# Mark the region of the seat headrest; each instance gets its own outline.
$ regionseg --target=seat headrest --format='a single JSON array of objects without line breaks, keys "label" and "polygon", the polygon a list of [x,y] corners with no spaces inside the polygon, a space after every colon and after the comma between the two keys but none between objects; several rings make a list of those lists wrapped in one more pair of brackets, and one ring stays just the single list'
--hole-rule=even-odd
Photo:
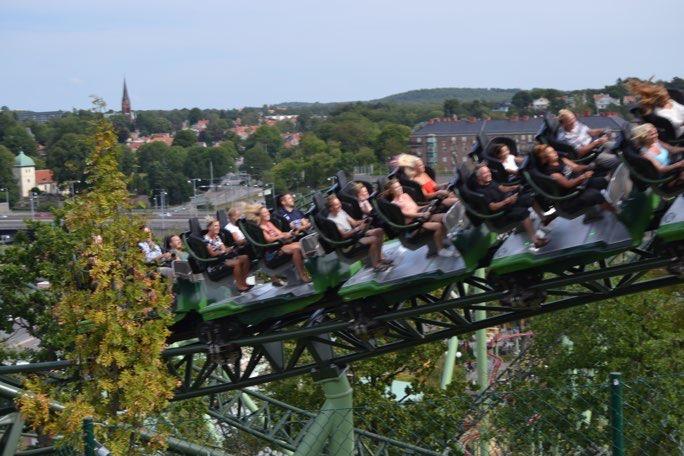
[{"label": "seat headrest", "polygon": [[327,210],[327,206],[325,198],[321,192],[315,192],[312,198],[312,201],[315,207],[318,214],[322,214],[323,212]]},{"label": "seat headrest", "polygon": [[221,227],[222,228],[223,228],[227,225],[229,220],[227,214],[225,210],[221,209],[216,212],[216,217]]},{"label": "seat headrest", "polygon": [[498,136],[491,139],[487,145],[485,154],[490,157],[496,158],[493,153],[493,148],[500,144],[505,144],[513,155],[518,155],[518,150],[516,141],[509,137],[502,136]]},{"label": "seat headrest", "polygon": [[346,188],[349,182],[346,175],[343,171],[338,171],[335,175],[339,189],[343,189]]},{"label": "seat headrest", "polygon": [[202,229],[198,219],[196,218],[190,218],[189,221],[189,229],[191,234],[197,236],[201,236]]}]

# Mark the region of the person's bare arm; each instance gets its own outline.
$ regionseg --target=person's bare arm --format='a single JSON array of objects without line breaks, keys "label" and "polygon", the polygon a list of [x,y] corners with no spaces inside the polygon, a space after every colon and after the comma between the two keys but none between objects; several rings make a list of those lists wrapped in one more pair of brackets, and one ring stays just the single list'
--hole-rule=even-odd
[{"label": "person's bare arm", "polygon": [[647,154],[642,154],[641,156],[649,161],[660,174],[667,173],[671,171],[684,168],[684,161],[680,161],[676,163],[669,165],[663,165],[657,160],[653,157]]},{"label": "person's bare arm", "polygon": [[684,153],[684,147],[680,146],[674,146],[664,142],[660,141],[660,144],[671,154],[675,154]]},{"label": "person's bare arm", "polygon": [[488,206],[491,211],[496,212],[504,208],[509,205],[514,204],[517,199],[517,195],[512,195],[498,202],[490,202]]},{"label": "person's bare arm", "polygon": [[588,171],[575,178],[570,179],[566,178],[563,174],[559,173],[554,173],[550,176],[561,186],[566,189],[570,189],[574,188],[589,179],[593,174],[591,171]]},{"label": "person's bare arm", "polygon": [[584,146],[580,147],[577,151],[578,155],[582,157],[588,154],[595,149],[605,144],[608,140],[606,136],[601,136],[601,137],[591,142]]}]

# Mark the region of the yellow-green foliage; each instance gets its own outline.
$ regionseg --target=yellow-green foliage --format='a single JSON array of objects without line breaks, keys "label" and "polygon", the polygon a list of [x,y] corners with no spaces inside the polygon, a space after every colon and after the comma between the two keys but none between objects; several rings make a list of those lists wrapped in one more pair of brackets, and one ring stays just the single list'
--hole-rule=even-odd
[{"label": "yellow-green foliage", "polygon": [[[87,163],[88,181],[93,190],[67,204],[63,220],[73,249],[72,263],[61,265],[65,279],[53,285],[60,298],[54,310],[64,348],[63,356],[75,362],[74,379],[67,387],[58,387],[33,379],[24,385],[35,394],[25,396],[19,402],[22,411],[30,422],[45,433],[63,435],[66,441],[78,442],[83,417],[90,416],[105,426],[96,426],[97,436],[114,455],[128,455],[146,452],[151,447],[138,441],[137,432],[147,417],[160,413],[167,405],[177,381],[169,374],[161,357],[171,318],[170,312],[171,300],[168,286],[155,270],[144,264],[142,255],[137,246],[140,239],[142,222],[131,215],[124,176],[118,171],[115,153],[116,138],[111,125],[104,119],[96,123],[95,148]],[[67,408],[61,413],[48,412],[48,398],[61,402]]]}]

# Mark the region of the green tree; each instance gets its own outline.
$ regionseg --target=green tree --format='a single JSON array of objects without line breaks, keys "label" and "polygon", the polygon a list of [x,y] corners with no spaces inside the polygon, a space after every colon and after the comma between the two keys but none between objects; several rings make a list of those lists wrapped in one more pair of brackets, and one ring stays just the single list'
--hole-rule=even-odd
[{"label": "green tree", "polygon": [[37,146],[36,142],[29,132],[28,132],[26,127],[16,124],[18,125],[11,126],[5,129],[2,141],[2,144],[16,154],[23,150],[26,155],[35,156]]},{"label": "green tree", "polygon": [[92,137],[83,134],[69,133],[65,133],[58,141],[48,148],[46,160],[47,167],[53,170],[55,178],[58,182],[63,182],[69,180],[84,180],[84,173],[86,161],[86,157],[91,153],[93,148]]},{"label": "green tree", "polygon": [[457,116],[463,116],[464,110],[462,104],[459,99],[448,99],[444,101],[443,108],[444,116],[449,117],[456,115]]},{"label": "green tree", "polygon": [[264,175],[265,172],[270,171],[274,164],[273,159],[266,151],[264,146],[261,144],[256,144],[245,152],[243,162],[241,169],[257,179],[261,179]]},{"label": "green tree", "polygon": [[174,146],[187,147],[195,146],[197,143],[197,135],[193,130],[185,129],[186,130],[181,130],[176,133],[174,137],[173,144]]},{"label": "green tree", "polygon": [[[47,235],[60,241],[44,245],[45,249],[36,258],[51,283],[50,296],[54,296],[54,316],[59,329],[55,343],[68,358],[76,362],[67,386],[53,385],[34,379],[27,380],[24,387],[33,394],[22,398],[18,403],[22,413],[33,426],[48,434],[65,436],[66,441],[77,446],[81,439],[81,423],[84,417],[91,416],[105,425],[96,428],[96,432],[115,456],[137,454],[153,450],[140,443],[136,432],[150,416],[162,412],[166,406],[176,382],[169,374],[161,358],[171,321],[170,309],[171,299],[167,284],[146,264],[137,246],[142,220],[137,220],[129,213],[128,194],[123,175],[117,170],[116,137],[111,124],[100,119],[93,142],[94,147],[88,161],[87,176],[91,191],[67,203],[63,218],[65,230],[58,224],[46,225]],[[44,405],[49,398],[64,403],[64,412],[52,413]]]},{"label": "green tree", "polygon": [[259,143],[273,159],[278,153],[284,144],[281,135],[281,131],[276,126],[262,125],[255,131],[255,133],[247,139],[246,144],[247,148],[252,148]]},{"label": "green tree", "polygon": [[167,119],[156,113],[143,111],[138,113],[135,120],[135,127],[144,135],[148,135],[154,133],[161,133],[170,132],[174,129],[172,123]]},{"label": "green tree", "polygon": [[118,143],[125,143],[130,136],[130,132],[131,124],[126,116],[120,114],[109,116],[109,121],[113,124],[117,138]]},{"label": "green tree", "polygon": [[[684,432],[684,405],[681,394],[684,382],[681,376],[684,364],[680,349],[684,341],[682,327],[684,319],[682,287],[646,292],[537,317],[532,320],[533,343],[528,356],[533,361],[529,375],[520,378],[507,386],[515,395],[492,413],[498,440],[516,450],[510,454],[526,454],[530,443],[545,435],[556,448],[544,447],[547,453],[569,454],[578,452],[578,446],[593,442],[607,442],[610,431],[607,427],[607,380],[610,372],[621,372],[625,383],[631,386],[624,391],[629,406],[625,411],[625,421],[635,436],[627,454],[669,455],[677,453],[677,443],[667,436]],[[540,412],[543,418],[534,426],[527,425],[524,421]],[[563,439],[557,438],[557,429],[564,429]],[[585,453],[593,452],[587,447]]]},{"label": "green tree", "polygon": [[200,133],[200,140],[205,142],[209,145],[222,141],[226,139],[230,136],[229,132],[230,124],[224,119],[211,120],[206,129]]},{"label": "green tree", "polygon": [[[14,205],[19,198],[19,189],[12,171],[14,164],[15,156],[9,149],[2,145],[0,145],[0,187],[8,190],[9,194],[10,205]],[[6,194],[4,191],[0,193],[0,202],[5,202]]]},{"label": "green tree", "polygon": [[203,111],[196,107],[190,110],[187,117],[190,124],[192,125],[196,124],[199,120],[203,119]]},{"label": "green tree", "polygon": [[411,131],[408,127],[397,124],[386,124],[381,130],[375,142],[375,149],[377,160],[382,163],[386,163],[391,157],[400,153],[406,152]]},{"label": "green tree", "polygon": [[526,111],[534,99],[528,91],[522,90],[514,94],[511,100],[511,104],[516,108],[517,108],[518,112],[522,112]]}]

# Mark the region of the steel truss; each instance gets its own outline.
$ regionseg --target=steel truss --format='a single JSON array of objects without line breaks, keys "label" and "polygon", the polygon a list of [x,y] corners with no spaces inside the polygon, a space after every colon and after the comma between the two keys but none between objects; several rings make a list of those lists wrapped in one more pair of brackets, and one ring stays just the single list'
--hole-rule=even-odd
[{"label": "steel truss", "polygon": [[[381,296],[335,307],[320,309],[312,315],[292,322],[276,323],[273,328],[251,336],[233,340],[221,347],[197,343],[183,347],[167,349],[164,354],[168,361],[169,369],[183,381],[175,396],[175,401],[230,391],[308,373],[332,365],[343,366],[353,362],[534,316],[613,298],[683,283],[682,276],[667,273],[647,274],[652,271],[676,265],[682,260],[667,256],[657,256],[650,252],[635,249],[612,258],[623,263],[612,266],[604,260],[554,273],[549,272],[524,288],[528,291],[543,293],[548,300],[540,305],[518,308],[500,303],[511,297],[512,291],[497,289],[501,281],[473,277],[442,289],[437,293],[423,293],[398,302],[385,302]],[[62,370],[70,365],[68,360],[17,366],[0,366],[0,374]],[[487,319],[475,321],[474,310],[488,310]],[[464,293],[464,283],[469,285],[469,295]],[[216,373],[222,373],[222,381],[215,380]]]},{"label": "steel truss", "polygon": [[[385,304],[380,298],[367,300],[335,310],[320,311],[305,321],[253,336],[234,340],[219,351],[197,344],[167,351],[170,369],[184,380],[174,399],[179,400],[243,388],[276,380],[305,374],[332,364],[340,366],[387,353],[526,318],[590,303],[683,283],[684,279],[676,275],[646,276],[647,272],[675,264],[676,259],[652,257],[610,267],[603,260],[594,265],[565,271],[529,285],[526,290],[545,292],[551,300],[535,307],[519,308],[501,305],[499,301],[510,296],[510,292],[497,290],[487,279],[470,278],[467,282],[472,290],[479,290],[478,294],[464,295],[462,283],[445,288],[438,294],[422,294],[394,304]],[[208,379],[219,370],[227,375],[223,382],[209,384]],[[475,310],[488,310],[488,318],[476,321],[473,314]],[[453,299],[448,298],[455,289],[460,297]]]}]

